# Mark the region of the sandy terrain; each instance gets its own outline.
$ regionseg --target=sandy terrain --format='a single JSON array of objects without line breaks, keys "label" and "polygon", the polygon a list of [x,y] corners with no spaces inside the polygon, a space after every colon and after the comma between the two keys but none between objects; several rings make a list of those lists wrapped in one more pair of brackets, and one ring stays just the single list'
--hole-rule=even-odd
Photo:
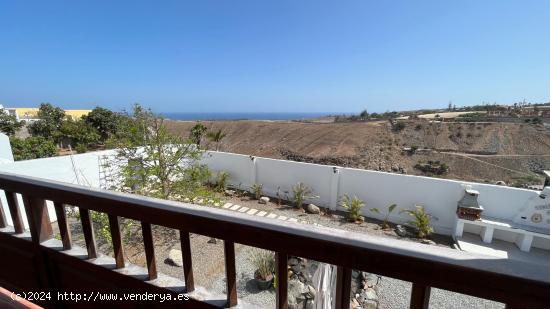
[{"label": "sandy terrain", "polygon": [[[230,152],[277,158],[287,159],[386,171],[405,171],[409,174],[424,174],[413,167],[416,163],[429,160],[439,160],[450,166],[449,172],[441,177],[475,181],[495,182],[501,180],[509,183],[540,182],[542,178],[535,173],[544,168],[550,168],[550,131],[544,127],[527,124],[501,123],[435,123],[424,120],[406,121],[406,128],[399,132],[395,132],[387,121],[344,123],[299,122],[285,121],[226,121],[202,122],[211,129],[221,129],[228,134],[222,142],[220,150]],[[172,132],[186,136],[195,122],[168,121],[168,127]],[[430,149],[430,151],[419,151],[414,154],[408,153],[402,149],[413,146]],[[205,140],[208,147],[213,150],[214,145]]]}]

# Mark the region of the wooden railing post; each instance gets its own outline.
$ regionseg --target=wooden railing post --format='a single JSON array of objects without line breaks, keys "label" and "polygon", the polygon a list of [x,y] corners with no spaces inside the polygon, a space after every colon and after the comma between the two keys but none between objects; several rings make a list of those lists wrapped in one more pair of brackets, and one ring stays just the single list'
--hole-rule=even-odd
[{"label": "wooden railing post", "polygon": [[54,206],[56,213],[56,215],[57,219],[64,250],[70,250],[72,247],[71,239],[71,235],[66,216],[65,208],[64,204],[58,202],[54,202]]},{"label": "wooden railing post", "polygon": [[82,227],[83,232],[87,248],[88,255],[88,259],[92,259],[97,258],[97,251],[95,237],[93,229],[93,225],[90,214],[90,210],[80,207],[79,206],[79,211],[81,219]]},{"label": "wooden railing post", "polygon": [[37,198],[30,196],[24,195],[23,197],[25,209],[27,215],[27,219],[33,242],[40,243],[50,239],[53,237],[53,233],[46,203],[44,199]]},{"label": "wooden railing post", "polygon": [[180,241],[181,247],[184,273],[186,288],[186,292],[191,292],[195,290],[194,284],[194,280],[192,262],[192,258],[190,238],[190,234],[180,229]]},{"label": "wooden railing post", "polygon": [[224,240],[225,267],[226,269],[227,293],[227,307],[232,307],[237,305],[236,275],[235,257],[235,253],[234,242],[226,240]]},{"label": "wooden railing post", "polygon": [[335,308],[340,309],[349,309],[350,307],[351,282],[352,278],[352,270],[344,267],[339,266],[337,267],[336,290],[336,294],[335,301],[336,305]]},{"label": "wooden railing post", "polygon": [[410,308],[413,309],[428,309],[429,307],[429,302],[431,290],[432,289],[428,286],[427,286],[413,282],[410,303]]},{"label": "wooden railing post", "polygon": [[276,285],[277,283],[276,292],[276,308],[280,309],[284,309],[288,308],[288,268],[287,259],[288,257],[286,253],[280,252],[275,253],[276,269]]},{"label": "wooden railing post", "polygon": [[121,234],[120,230],[119,217],[114,215],[109,214],[108,217],[111,236],[114,253],[115,256],[116,266],[117,269],[124,268],[125,266],[123,250]]},{"label": "wooden railing post", "polygon": [[4,228],[8,226],[8,225],[5,214],[1,200],[0,201],[0,228]]},{"label": "wooden railing post", "polygon": [[148,270],[149,280],[155,280],[158,276],[156,267],[156,263],[153,238],[151,224],[143,222],[141,224],[145,251]]},{"label": "wooden railing post", "polygon": [[24,227],[20,210],[17,198],[17,194],[15,192],[5,191],[6,198],[8,205],[14,228],[15,234],[19,234],[24,232]]}]

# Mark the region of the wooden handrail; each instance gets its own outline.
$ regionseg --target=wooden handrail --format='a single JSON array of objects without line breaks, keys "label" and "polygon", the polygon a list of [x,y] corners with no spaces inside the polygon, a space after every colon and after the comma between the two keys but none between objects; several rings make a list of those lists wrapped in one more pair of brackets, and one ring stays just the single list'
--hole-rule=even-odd
[{"label": "wooden handrail", "polygon": [[[145,224],[144,237],[149,233],[151,224],[173,228],[183,233],[196,233],[224,240],[225,245],[228,292],[228,304],[235,304],[237,295],[234,286],[234,242],[274,251],[281,256],[299,256],[337,265],[341,280],[339,293],[349,293],[349,280],[352,269],[370,272],[413,282],[412,306],[420,308],[428,305],[430,286],[506,303],[523,303],[532,308],[541,307],[550,303],[550,269],[518,261],[473,254],[451,249],[327,228],[279,221],[213,208],[95,189],[74,185],[5,173],[0,173],[0,189],[55,202],[106,213],[110,215],[137,220]],[[340,294],[339,306],[349,308],[349,296]],[[285,301],[287,292],[278,294],[278,301]],[[284,263],[278,262],[278,274],[284,269]],[[149,276],[156,274],[156,270],[149,265]],[[189,252],[183,249],[184,259],[189,258]],[[189,242],[184,236],[181,248]],[[278,276],[277,280],[286,280],[286,276]],[[284,309],[285,303],[278,306]],[[280,286],[287,287],[285,282]]]}]

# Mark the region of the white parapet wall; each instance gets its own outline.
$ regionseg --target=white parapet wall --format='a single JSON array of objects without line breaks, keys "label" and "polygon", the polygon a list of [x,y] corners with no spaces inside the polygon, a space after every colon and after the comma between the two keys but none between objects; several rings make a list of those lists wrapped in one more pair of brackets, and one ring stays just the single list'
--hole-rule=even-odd
[{"label": "white parapet wall", "polygon": [[[284,199],[292,199],[292,186],[301,181],[310,188],[315,197],[307,201],[335,210],[344,210],[337,205],[344,194],[357,197],[364,201],[366,205],[363,209],[364,216],[382,219],[383,215],[375,214],[369,210],[375,207],[384,212],[388,206],[395,203],[399,207],[390,217],[391,222],[406,223],[410,218],[405,214],[398,213],[402,209],[411,209],[416,205],[422,205],[432,217],[432,223],[437,233],[450,235],[455,225],[455,213],[458,200],[463,196],[465,185],[480,192],[479,202],[485,208],[484,215],[511,221],[530,201],[538,198],[540,192],[501,186],[442,179],[322,165],[264,158],[238,154],[211,151],[206,153],[202,162],[208,165],[213,172],[226,171],[230,174],[229,183],[235,187],[247,190],[255,183],[262,184],[264,193],[275,198],[279,194]],[[25,175],[96,187],[100,187],[100,157],[112,155],[114,151],[102,151],[83,154],[0,164],[0,170]],[[2,204],[6,207],[5,197],[1,194]],[[55,212],[51,208],[50,215],[55,219]]]},{"label": "white parapet wall", "polygon": [[10,143],[9,138],[8,136],[2,133],[0,133],[0,164],[3,163],[10,163],[14,161]]},{"label": "white parapet wall", "polygon": [[275,197],[278,191],[282,198],[292,198],[292,186],[299,182],[305,183],[316,197],[308,201],[335,210],[345,210],[338,206],[344,194],[356,196],[367,204],[363,209],[364,216],[382,219],[384,215],[371,212],[370,208],[379,208],[383,214],[389,205],[397,203],[397,210],[392,213],[390,220],[396,223],[407,223],[411,218],[398,212],[402,209],[411,209],[416,205],[422,205],[432,217],[432,223],[437,233],[450,235],[454,227],[457,202],[462,198],[466,185],[480,192],[479,202],[485,208],[484,215],[508,220],[512,220],[525,205],[539,196],[540,192],[531,190],[453,180],[381,172],[272,159],[219,152],[209,152],[204,162],[215,172],[226,171],[230,173],[230,184],[245,189],[255,183],[262,184],[264,193]]},{"label": "white parapet wall", "polygon": [[[101,156],[113,155],[114,151],[109,150],[72,155],[74,156],[62,156],[12,162],[8,163],[0,163],[0,171],[18,174],[26,176],[36,177],[92,187],[96,188],[100,188],[100,165],[99,160]],[[26,215],[21,197],[18,194],[18,199],[25,226],[27,227]],[[56,215],[53,207],[53,203],[47,202],[50,217],[52,221],[56,221]],[[9,213],[5,196],[1,190],[0,199],[4,208],[5,213]],[[12,219],[8,216],[8,223],[12,224]]]}]

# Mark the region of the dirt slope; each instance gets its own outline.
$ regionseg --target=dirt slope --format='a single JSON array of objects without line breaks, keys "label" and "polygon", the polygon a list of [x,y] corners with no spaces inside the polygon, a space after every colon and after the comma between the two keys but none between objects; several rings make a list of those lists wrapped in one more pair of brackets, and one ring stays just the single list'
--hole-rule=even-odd
[{"label": "dirt slope", "polygon": [[[280,158],[334,165],[339,165],[378,170],[419,174],[424,174],[413,167],[416,163],[431,160],[438,160],[450,166],[449,172],[439,177],[468,180],[493,182],[500,180],[510,183],[536,183],[542,180],[535,172],[545,168],[550,168],[550,130],[534,125],[506,123],[434,123],[423,120],[407,122],[403,131],[395,132],[389,122],[385,121],[362,123],[314,123],[273,121],[225,121],[203,122],[210,130],[222,129],[227,135],[222,142],[221,150],[231,152],[276,158]],[[195,122],[168,121],[168,127],[172,132],[187,136]],[[402,149],[411,146],[431,149],[410,154]]]}]

